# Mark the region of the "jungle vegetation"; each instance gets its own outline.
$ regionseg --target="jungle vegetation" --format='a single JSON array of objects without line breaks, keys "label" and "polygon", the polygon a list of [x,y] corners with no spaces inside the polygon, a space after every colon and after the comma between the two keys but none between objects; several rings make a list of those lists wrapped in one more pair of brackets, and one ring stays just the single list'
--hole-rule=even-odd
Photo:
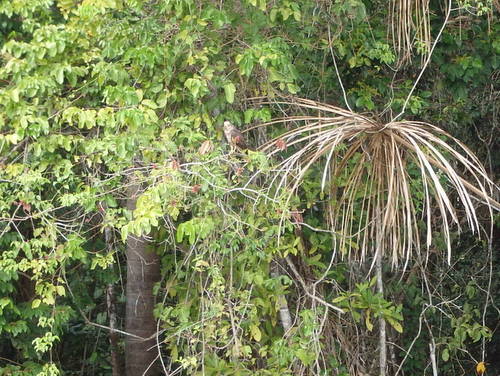
[{"label": "jungle vegetation", "polygon": [[[496,375],[500,370],[500,254],[498,248],[498,140],[500,104],[500,2],[491,0],[0,0],[0,376],[118,375],[316,375]],[[245,141],[225,137],[224,122],[232,123]]]}]

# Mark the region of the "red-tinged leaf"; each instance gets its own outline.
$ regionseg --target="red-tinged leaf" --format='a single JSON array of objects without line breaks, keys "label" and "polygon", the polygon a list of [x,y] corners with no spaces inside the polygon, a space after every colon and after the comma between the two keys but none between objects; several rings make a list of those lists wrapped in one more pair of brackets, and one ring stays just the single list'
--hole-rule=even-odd
[{"label": "red-tinged leaf", "polygon": [[275,144],[278,149],[281,150],[285,150],[287,147],[286,141],[281,138],[277,140],[276,140]]},{"label": "red-tinged leaf", "polygon": [[172,159],[169,164],[169,167],[173,170],[178,170],[180,168],[180,164],[179,164],[178,160],[174,159]]},{"label": "red-tinged leaf", "polygon": [[299,223],[303,223],[304,222],[302,214],[302,212],[298,211],[291,211],[291,216],[295,222]]},{"label": "red-tinged leaf", "polygon": [[23,201],[19,201],[19,203],[23,208],[23,209],[25,212],[30,213],[31,211],[31,206],[30,204]]}]

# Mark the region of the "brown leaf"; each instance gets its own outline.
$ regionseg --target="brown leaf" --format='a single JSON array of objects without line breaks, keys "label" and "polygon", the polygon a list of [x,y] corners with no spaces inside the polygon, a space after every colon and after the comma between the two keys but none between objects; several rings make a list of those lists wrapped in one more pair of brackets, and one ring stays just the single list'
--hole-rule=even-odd
[{"label": "brown leaf", "polygon": [[296,223],[301,223],[305,222],[303,220],[302,212],[301,211],[297,211],[295,210],[296,211],[291,211],[291,216]]},{"label": "brown leaf", "polygon": [[209,140],[205,140],[207,141],[204,141],[198,150],[198,152],[200,155],[204,155],[212,151],[213,149],[213,145],[211,141]]},{"label": "brown leaf", "polygon": [[31,211],[31,206],[30,204],[25,202],[21,200],[20,199],[19,203],[23,208],[24,211],[28,213],[32,212]]},{"label": "brown leaf", "polygon": [[178,160],[174,159],[172,159],[169,164],[169,167],[173,170],[178,170],[180,168],[180,164],[179,164]]},{"label": "brown leaf", "polygon": [[276,147],[280,150],[285,150],[287,147],[286,141],[281,138],[279,139],[275,142]]}]

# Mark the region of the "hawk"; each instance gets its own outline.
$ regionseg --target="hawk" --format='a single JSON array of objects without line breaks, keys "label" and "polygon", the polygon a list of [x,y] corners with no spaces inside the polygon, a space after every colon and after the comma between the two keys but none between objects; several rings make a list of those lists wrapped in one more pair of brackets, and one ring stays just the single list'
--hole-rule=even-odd
[{"label": "hawk", "polygon": [[248,149],[253,150],[249,148],[241,131],[240,131],[232,124],[228,121],[224,121],[224,134],[226,138],[232,149],[237,148],[241,150],[246,150]]}]

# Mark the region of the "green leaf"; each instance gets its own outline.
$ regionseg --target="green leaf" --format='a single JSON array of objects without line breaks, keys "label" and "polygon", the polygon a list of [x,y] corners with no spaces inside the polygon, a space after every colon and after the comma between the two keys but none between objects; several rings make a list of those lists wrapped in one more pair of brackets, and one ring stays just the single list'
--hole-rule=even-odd
[{"label": "green leaf", "polygon": [[4,308],[6,306],[10,304],[11,304],[11,299],[6,297],[0,299],[0,310]]},{"label": "green leaf", "polygon": [[262,335],[260,330],[258,326],[253,324],[251,325],[250,326],[250,332],[252,336],[255,340],[255,341],[260,342]]},{"label": "green leaf", "polygon": [[118,204],[116,200],[113,196],[109,195],[106,195],[105,198],[106,204],[111,208],[115,208],[119,205]]},{"label": "green leaf", "polygon": [[450,356],[449,353],[449,349],[447,348],[445,348],[442,353],[442,357],[443,361],[447,362],[448,361]]},{"label": "green leaf", "polygon": [[370,319],[371,311],[369,310],[366,311],[365,322],[366,326],[369,332],[373,330],[373,325]]},{"label": "green leaf", "polygon": [[295,354],[305,366],[312,364],[316,357],[317,356],[313,353],[304,349],[298,349],[295,353]]},{"label": "green leaf", "polygon": [[19,90],[18,88],[14,88],[10,93],[11,99],[16,103],[20,102],[19,101]]},{"label": "green leaf", "polygon": [[376,276],[372,277],[372,278],[369,283],[369,286],[372,287],[376,284],[377,280],[377,277]]},{"label": "green leaf", "polygon": [[177,229],[176,235],[176,239],[177,243],[181,243],[183,241],[184,233],[184,224],[180,224]]},{"label": "green leaf", "polygon": [[58,84],[62,84],[64,81],[64,70],[61,66],[56,72],[56,80]]},{"label": "green leaf", "polygon": [[190,78],[185,81],[184,86],[188,89],[189,89],[192,95],[195,99],[202,95],[206,88],[205,83],[201,80],[197,78]]},{"label": "green leaf", "polygon": [[65,290],[64,286],[60,285],[58,285],[57,287],[56,285],[56,290],[58,295],[61,296],[65,296]]},{"label": "green leaf", "polygon": [[249,77],[253,69],[256,60],[251,51],[249,51],[244,54],[237,55],[235,59],[236,63],[238,64],[240,69],[240,73],[245,76]]},{"label": "green leaf", "polygon": [[158,105],[153,101],[148,99],[144,99],[141,103],[143,105],[149,108],[153,109],[157,109],[158,107]]},{"label": "green leaf", "polygon": [[278,9],[277,8],[273,8],[270,12],[269,16],[271,21],[271,22],[275,22],[276,21],[276,17],[278,13]]},{"label": "green leaf", "polygon": [[391,317],[384,317],[385,320],[399,333],[403,333],[403,328],[400,322],[398,321],[397,321]]},{"label": "green leaf", "polygon": [[225,96],[228,103],[232,104],[234,101],[234,96],[236,89],[235,85],[231,82],[224,85]]},{"label": "green leaf", "polygon": [[347,296],[337,296],[336,298],[332,300],[332,303],[339,303],[347,299]]}]

